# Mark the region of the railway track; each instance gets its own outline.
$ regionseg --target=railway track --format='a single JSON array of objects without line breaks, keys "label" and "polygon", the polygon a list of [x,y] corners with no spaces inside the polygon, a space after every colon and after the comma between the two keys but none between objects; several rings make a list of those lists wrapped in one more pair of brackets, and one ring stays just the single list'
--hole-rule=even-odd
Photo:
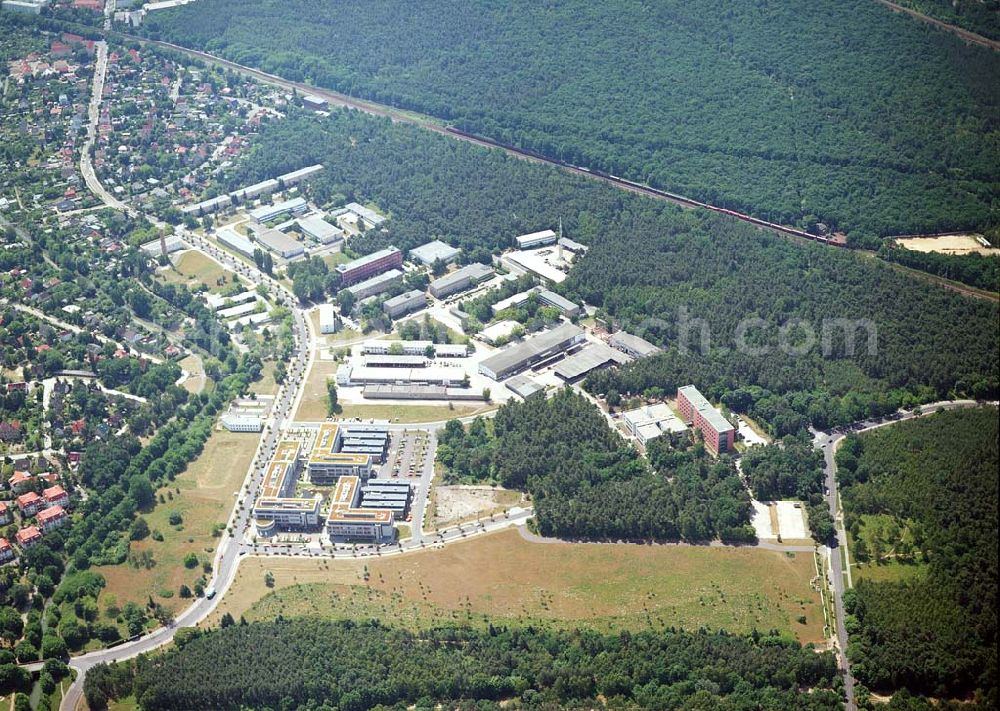
[{"label": "railway track", "polygon": [[122,35],[128,39],[144,44],[151,44],[197,58],[202,61],[234,71],[278,87],[319,96],[332,105],[357,109],[373,115],[387,117],[397,122],[413,124],[437,133],[485,147],[498,148],[515,157],[560,168],[569,172],[601,181],[623,189],[688,207],[708,210],[734,218],[780,234],[802,238],[836,247],[845,247],[841,243],[826,237],[811,234],[802,230],[775,223],[740,212],[646,185],[599,170],[575,165],[562,160],[446,125],[427,117],[369,100],[356,98],[334,91],[291,80],[227,60],[205,52],[158,40],[152,40],[130,35]]},{"label": "railway track", "polygon": [[[429,117],[369,100],[356,98],[334,91],[291,80],[227,60],[208,53],[167,42],[128,35],[121,35],[126,39],[143,44],[150,44],[196,58],[205,63],[227,69],[277,87],[320,96],[333,106],[352,108],[372,115],[390,118],[395,122],[411,124],[459,140],[485,147],[499,149],[516,158],[553,166],[571,173],[601,181],[614,187],[691,208],[707,210],[728,216],[780,235],[803,239],[838,248],[846,248],[845,243],[759,218],[747,214],[646,185],[602,171],[579,166],[526,149],[461,130]],[[915,277],[922,278],[946,289],[971,297],[997,301],[996,296],[940,279],[928,274],[907,269]]]}]

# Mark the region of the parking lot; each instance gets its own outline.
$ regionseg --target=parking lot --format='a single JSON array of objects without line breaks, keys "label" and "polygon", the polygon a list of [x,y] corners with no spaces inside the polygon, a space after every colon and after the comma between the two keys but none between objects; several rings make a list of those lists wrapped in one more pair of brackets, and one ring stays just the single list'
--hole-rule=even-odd
[{"label": "parking lot", "polygon": [[418,478],[424,469],[430,456],[429,435],[426,431],[413,429],[395,433],[392,440],[387,460],[381,469],[381,476],[387,478]]}]

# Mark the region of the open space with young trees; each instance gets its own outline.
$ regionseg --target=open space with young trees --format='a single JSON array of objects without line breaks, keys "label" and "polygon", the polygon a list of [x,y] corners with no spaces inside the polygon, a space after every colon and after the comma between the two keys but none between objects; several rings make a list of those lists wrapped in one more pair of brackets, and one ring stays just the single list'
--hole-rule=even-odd
[{"label": "open space with young trees", "polygon": [[[850,654],[856,677],[874,691],[885,693],[902,689],[934,697],[996,699],[997,687],[997,624],[996,617],[998,558],[998,411],[994,406],[932,415],[848,438],[838,451],[837,462],[847,528],[854,544],[850,551],[859,564],[856,587],[844,596],[851,636]],[[868,576],[868,568],[894,567],[889,579]]]}]

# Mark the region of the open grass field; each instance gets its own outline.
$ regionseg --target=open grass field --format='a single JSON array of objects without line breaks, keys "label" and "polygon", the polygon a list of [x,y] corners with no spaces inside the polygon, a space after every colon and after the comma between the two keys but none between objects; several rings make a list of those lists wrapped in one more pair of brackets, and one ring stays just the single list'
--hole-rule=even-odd
[{"label": "open grass field", "polygon": [[[234,501],[233,494],[242,484],[258,442],[258,435],[218,430],[211,435],[202,454],[177,478],[171,487],[159,490],[166,500],[145,516],[151,530],[162,532],[164,541],[156,541],[151,537],[132,543],[131,550],[137,553],[147,550],[151,551],[156,565],[151,569],[135,568],[127,564],[95,568],[107,579],[107,585],[101,594],[100,606],[104,608],[107,596],[113,595],[120,607],[130,600],[144,606],[150,596],[176,611],[187,604],[176,595],[182,583],[192,587],[202,568],[188,569],[183,566],[183,557],[193,551],[201,561],[212,562],[219,539],[213,535],[213,527],[226,523]],[[169,515],[178,512],[184,520],[178,527],[169,524]],[[162,598],[160,591],[171,591],[174,597]]]},{"label": "open grass field", "polygon": [[341,251],[331,253],[327,254],[322,257],[322,258],[329,268],[331,269],[340,264],[350,261],[350,258]]},{"label": "open grass field", "polygon": [[316,336],[320,345],[334,346],[357,340],[362,338],[363,334],[356,330],[348,328],[343,329],[333,334],[321,334],[319,324],[319,314],[318,309],[314,309],[308,312],[308,317],[312,327],[313,332]]},{"label": "open grass field", "polygon": [[193,287],[200,283],[205,285],[209,291],[216,293],[221,291],[232,283],[233,273],[224,269],[215,262],[197,250],[189,250],[180,254],[175,260],[173,268],[164,270],[158,272],[161,278],[168,283],[182,284]]},{"label": "open grass field", "polygon": [[202,392],[209,381],[204,372],[202,361],[200,357],[196,354],[192,354],[179,361],[180,367],[189,373],[189,377],[182,383],[182,387],[190,393],[198,393]]},{"label": "open grass field", "polygon": [[[524,540],[516,530],[506,530],[437,549],[399,556],[359,560],[272,559],[251,557],[243,560],[234,583],[207,624],[214,625],[225,612],[251,620],[272,619],[276,616],[315,615],[343,618],[378,618],[388,625],[422,627],[446,622],[531,624],[566,628],[584,626],[607,631],[671,627],[725,629],[737,632],[777,629],[804,642],[823,643],[823,619],[820,596],[810,585],[815,573],[812,554],[788,554],[752,549],[610,544],[534,543]],[[264,585],[264,571],[271,571],[276,582],[272,590]]]},{"label": "open grass field", "polygon": [[294,417],[297,420],[322,420],[327,417],[328,403],[326,387],[326,381],[335,377],[339,363],[332,361],[326,361],[315,359],[307,375],[303,390],[303,394]]},{"label": "open grass field", "polygon": [[261,379],[251,384],[249,388],[250,392],[260,395],[276,395],[278,387],[274,379],[274,374],[276,362],[272,361],[268,361],[263,364]]}]

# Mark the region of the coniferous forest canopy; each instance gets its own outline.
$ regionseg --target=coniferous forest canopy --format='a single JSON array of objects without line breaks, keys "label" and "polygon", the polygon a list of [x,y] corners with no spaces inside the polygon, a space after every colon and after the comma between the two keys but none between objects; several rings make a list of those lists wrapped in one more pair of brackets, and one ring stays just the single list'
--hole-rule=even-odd
[{"label": "coniferous forest canopy", "polygon": [[957,26],[996,40],[1000,40],[1000,3],[996,0],[894,0],[895,4],[920,12],[928,16]]},{"label": "coniferous forest canopy", "polygon": [[538,629],[491,629],[441,628],[415,633],[379,625],[306,619],[280,621],[238,625],[196,636],[159,658],[92,668],[85,680],[86,697],[92,710],[106,708],[107,700],[134,695],[144,711],[217,708],[339,710],[434,708],[438,702],[451,709],[500,711],[502,701],[518,696],[525,709],[590,709],[601,705],[599,694],[616,707],[665,708],[763,708],[775,710],[832,711],[841,707],[835,661],[831,652],[819,653],[773,636],[740,637],[708,632],[623,633],[610,635],[582,631],[555,632]]},{"label": "coniferous forest canopy", "polygon": [[[491,251],[511,245],[514,235],[554,226],[561,220],[567,235],[592,246],[559,288],[602,309],[624,327],[668,348],[667,353],[624,368],[593,373],[586,386],[594,392],[643,393],[654,387],[666,392],[693,382],[708,396],[769,424],[777,435],[795,431],[810,423],[822,428],[889,412],[901,406],[957,394],[993,398],[998,390],[998,308],[994,303],[962,297],[864,256],[819,245],[792,242],[727,218],[658,202],[415,128],[349,111],[335,111],[328,119],[302,115],[265,127],[241,169],[228,177],[227,190],[319,161],[328,166],[309,187],[319,199],[371,199],[392,216],[387,233],[371,232],[352,241],[352,248],[364,252],[392,243],[406,250],[437,236],[463,248],[465,260],[489,261]],[[832,357],[822,358],[820,343],[803,355],[787,355],[775,349],[779,326],[795,318],[806,319],[821,337],[823,318],[869,319],[877,330],[877,350],[869,354],[866,330],[856,330],[856,355],[845,357],[843,329],[830,325]],[[747,332],[752,344],[772,346],[772,352],[754,356],[733,349],[741,320],[760,317],[766,325]],[[704,319],[710,330],[709,348],[702,352],[698,328],[690,325],[687,354],[677,346],[686,320]]]},{"label": "coniferous forest canopy", "polygon": [[204,0],[149,16],[145,28],[150,36],[202,49],[294,80],[302,80],[440,117],[465,130],[776,221],[883,235],[981,227],[998,220],[995,198],[1000,190],[1000,53],[972,46],[870,0],[739,2],[716,0],[594,3],[583,0],[388,1],[254,0]]},{"label": "coniferous forest canopy", "polygon": [[896,538],[886,541],[883,553],[855,547],[851,554],[863,562],[875,557],[912,566],[915,573],[897,582],[871,582],[863,577],[845,597],[853,674],[869,687],[884,692],[902,689],[937,697],[963,697],[979,689],[997,704],[998,489],[998,410],[994,407],[941,413],[848,438],[837,453],[838,477],[846,514],[845,524],[857,541],[866,516],[891,517]]}]

